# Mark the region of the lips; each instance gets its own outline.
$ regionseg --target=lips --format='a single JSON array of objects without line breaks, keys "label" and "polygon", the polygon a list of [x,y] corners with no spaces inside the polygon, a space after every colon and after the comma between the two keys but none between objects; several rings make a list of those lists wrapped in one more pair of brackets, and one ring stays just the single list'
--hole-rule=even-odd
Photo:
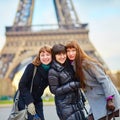
[{"label": "lips", "polygon": [[74,59],[74,56],[69,56],[70,59]]}]

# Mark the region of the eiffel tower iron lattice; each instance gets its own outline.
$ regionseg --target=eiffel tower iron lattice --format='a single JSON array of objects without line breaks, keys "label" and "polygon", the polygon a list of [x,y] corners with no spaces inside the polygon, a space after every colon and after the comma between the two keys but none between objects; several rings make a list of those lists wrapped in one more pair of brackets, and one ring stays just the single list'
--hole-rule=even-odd
[{"label": "eiffel tower iron lattice", "polygon": [[73,4],[72,0],[53,0],[58,23],[57,25],[45,25],[33,26],[32,24],[32,20],[35,0],[20,0],[18,6],[13,26],[10,27],[6,27],[6,43],[0,54],[0,78],[3,79],[10,81],[12,80],[17,70],[21,63],[21,62],[30,57],[34,57],[37,53],[35,52],[39,50],[40,46],[47,44],[51,45],[51,46],[56,43],[61,43],[65,44],[68,40],[72,39],[76,39],[80,44],[81,46],[86,52],[88,54],[100,61],[109,72],[109,69],[95,48],[90,41],[88,35],[89,31],[87,26],[89,25],[87,24],[82,24],[79,19],[75,10],[74,4]]}]

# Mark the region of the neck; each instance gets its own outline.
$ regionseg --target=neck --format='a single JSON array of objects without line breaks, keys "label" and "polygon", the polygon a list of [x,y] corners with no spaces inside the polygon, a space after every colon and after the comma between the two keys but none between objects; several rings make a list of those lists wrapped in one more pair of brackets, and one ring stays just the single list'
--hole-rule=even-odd
[{"label": "neck", "polygon": [[72,64],[74,60],[70,60],[71,65]]},{"label": "neck", "polygon": [[44,70],[48,71],[50,67],[50,64],[45,65],[47,64],[42,64],[42,66],[44,69]]}]

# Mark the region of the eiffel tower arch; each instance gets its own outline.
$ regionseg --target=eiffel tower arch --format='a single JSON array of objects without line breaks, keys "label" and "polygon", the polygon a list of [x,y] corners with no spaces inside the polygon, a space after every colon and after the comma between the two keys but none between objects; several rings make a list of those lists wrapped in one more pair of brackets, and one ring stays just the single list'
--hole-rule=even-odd
[{"label": "eiffel tower arch", "polygon": [[[100,61],[106,69],[106,70],[110,71],[109,69],[95,48],[90,41],[88,36],[89,32],[88,28],[88,24],[82,24],[79,19],[72,0],[53,0],[56,13],[56,15],[58,23],[57,25],[32,25],[32,20],[34,8],[35,0],[19,0],[19,2],[16,14],[13,25],[14,26],[6,27],[6,43],[0,54],[0,80],[8,81],[6,82],[10,84],[8,85],[10,86],[12,80],[17,71],[18,66],[22,63],[21,62],[30,57],[34,57],[37,53],[40,47],[41,46],[47,44],[51,45],[51,46],[56,43],[60,43],[65,44],[68,40],[73,39],[77,40],[81,46],[86,52],[86,53]],[[4,94],[13,94],[12,89],[9,87],[9,91],[8,89],[4,90]]]}]

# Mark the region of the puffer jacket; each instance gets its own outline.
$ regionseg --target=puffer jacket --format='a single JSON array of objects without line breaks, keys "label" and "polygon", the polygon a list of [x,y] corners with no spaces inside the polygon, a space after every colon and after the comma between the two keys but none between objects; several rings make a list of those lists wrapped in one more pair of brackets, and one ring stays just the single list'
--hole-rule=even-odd
[{"label": "puffer jacket", "polygon": [[85,118],[83,110],[83,105],[80,93],[80,82],[75,79],[74,75],[74,71],[73,71],[71,66],[67,64],[66,64],[63,66],[58,63],[55,61],[54,60],[51,66],[51,70],[50,68],[48,76],[50,90],[55,96],[55,101],[57,113],[60,119],[61,120],[85,120]]}]

